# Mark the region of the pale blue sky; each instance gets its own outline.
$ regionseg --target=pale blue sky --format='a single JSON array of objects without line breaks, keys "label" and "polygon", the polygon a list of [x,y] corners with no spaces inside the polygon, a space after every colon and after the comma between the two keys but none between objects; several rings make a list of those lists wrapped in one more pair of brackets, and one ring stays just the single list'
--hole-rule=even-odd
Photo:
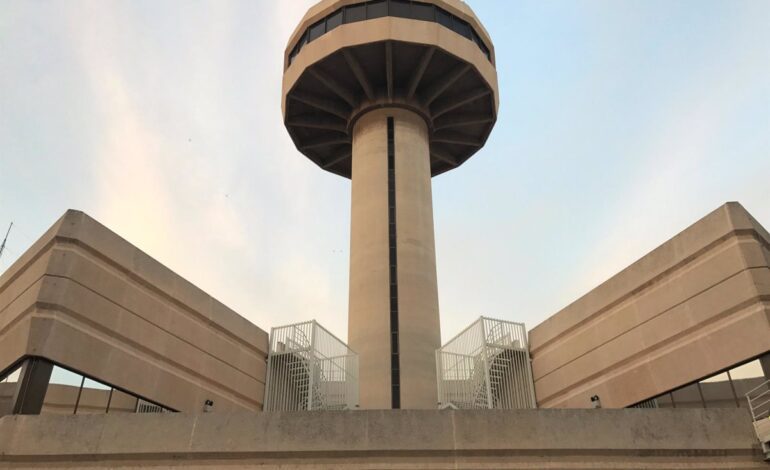
[{"label": "pale blue sky", "polygon": [[[34,1],[0,0],[0,230],[15,222],[0,270],[4,269],[69,207],[83,210],[263,328],[315,318],[342,338],[346,338],[350,181],[322,171],[296,151],[282,125],[280,110],[281,56],[289,34],[312,1]],[[447,339],[481,314],[524,322],[531,328],[727,200],[737,200],[770,228],[770,1],[680,1],[474,1],[470,2],[495,42],[501,94],[499,120],[485,148],[461,168],[433,179],[442,336]]]}]

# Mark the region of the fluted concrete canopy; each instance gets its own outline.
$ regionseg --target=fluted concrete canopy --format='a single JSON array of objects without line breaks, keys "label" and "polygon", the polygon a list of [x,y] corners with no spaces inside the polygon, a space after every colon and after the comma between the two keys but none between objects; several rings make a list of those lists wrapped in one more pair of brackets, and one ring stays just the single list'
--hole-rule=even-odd
[{"label": "fluted concrete canopy", "polygon": [[459,1],[439,0],[421,2],[325,0],[310,9],[288,42],[285,54],[282,106],[285,124],[298,150],[325,170],[350,178],[351,174],[351,133],[356,120],[366,112],[380,107],[401,107],[415,112],[425,120],[429,131],[431,174],[435,176],[462,164],[484,145],[496,120],[498,101],[497,79],[494,64],[494,49],[487,33],[468,6]]}]

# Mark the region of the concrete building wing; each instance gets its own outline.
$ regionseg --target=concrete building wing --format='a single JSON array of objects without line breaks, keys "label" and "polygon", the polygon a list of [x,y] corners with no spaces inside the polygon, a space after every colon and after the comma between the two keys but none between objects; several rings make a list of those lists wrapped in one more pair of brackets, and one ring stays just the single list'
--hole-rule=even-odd
[{"label": "concrete building wing", "polygon": [[324,170],[351,180],[348,345],[312,320],[272,329],[270,335],[82,212],[69,210],[0,277],[0,468],[279,468],[283,469],[634,468],[765,468],[770,458],[770,234],[738,203],[725,204],[528,332],[523,324],[483,317],[441,346],[431,178],[460,166],[483,148],[497,121],[500,100],[493,40],[468,5],[460,0],[322,0],[308,10],[284,48],[281,102],[283,123],[298,152]]},{"label": "concrete building wing", "polygon": [[29,358],[40,358],[177,411],[200,411],[206,399],[211,400],[219,410],[261,410],[263,401],[268,335],[263,331],[82,212],[69,210],[17,261],[0,278],[0,372]]},{"label": "concrete building wing", "polygon": [[537,400],[540,407],[578,408],[590,406],[590,396],[599,395],[603,406],[615,408],[629,406],[761,356],[770,350],[770,235],[740,204],[732,202],[720,207],[593,290],[531,330],[529,336]]}]

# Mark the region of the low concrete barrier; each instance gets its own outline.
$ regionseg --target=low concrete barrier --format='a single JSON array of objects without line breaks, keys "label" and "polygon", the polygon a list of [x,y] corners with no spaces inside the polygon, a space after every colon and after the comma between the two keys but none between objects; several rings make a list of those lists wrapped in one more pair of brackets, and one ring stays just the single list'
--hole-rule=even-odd
[{"label": "low concrete barrier", "polygon": [[195,468],[336,468],[433,468],[765,468],[747,409],[644,410],[633,409],[599,410],[358,411],[338,412],[167,414],[55,416],[51,415],[0,417],[0,468],[112,468],[116,467]]}]

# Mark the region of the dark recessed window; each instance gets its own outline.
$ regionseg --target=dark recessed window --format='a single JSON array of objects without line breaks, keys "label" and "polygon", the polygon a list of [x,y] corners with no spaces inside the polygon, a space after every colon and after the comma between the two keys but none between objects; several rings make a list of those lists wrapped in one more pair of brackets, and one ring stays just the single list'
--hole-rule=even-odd
[{"label": "dark recessed window", "polygon": [[407,0],[390,0],[390,16],[400,17],[407,18],[413,18],[411,6],[411,2]]},{"label": "dark recessed window", "polygon": [[412,14],[414,19],[434,22],[434,6],[430,4],[420,3],[412,3]]},{"label": "dark recessed window", "polygon": [[316,39],[321,36],[326,32],[325,27],[325,21],[321,20],[310,27],[308,31],[308,43]]},{"label": "dark recessed window", "polygon": [[437,8],[436,15],[436,21],[443,26],[452,29],[452,17],[449,13],[442,9]]},{"label": "dark recessed window", "polygon": [[337,27],[341,25],[343,21],[343,10],[341,9],[332,14],[327,18],[326,27],[327,32],[332,30]]},{"label": "dark recessed window", "polygon": [[436,22],[474,42],[490,61],[491,55],[489,50],[475,30],[465,21],[432,4],[407,0],[374,0],[344,7],[330,14],[324,19],[307,28],[290,53],[288,59],[290,65],[304,45],[343,24],[390,16],[414,19],[424,21]]},{"label": "dark recessed window", "polygon": [[367,3],[366,8],[366,15],[367,19],[372,19],[377,18],[384,17],[388,15],[388,6],[386,0],[378,0]]},{"label": "dark recessed window", "polygon": [[366,7],[363,3],[358,5],[353,5],[345,7],[344,12],[344,22],[347,23],[362,21],[366,19]]},{"label": "dark recessed window", "polygon": [[452,25],[452,29],[459,34],[469,39],[472,39],[471,34],[471,29],[468,23],[456,17],[453,17]]},{"label": "dark recessed window", "polygon": [[479,46],[483,45],[482,44],[482,42],[480,38],[476,32],[472,30],[471,33],[473,42]]}]

